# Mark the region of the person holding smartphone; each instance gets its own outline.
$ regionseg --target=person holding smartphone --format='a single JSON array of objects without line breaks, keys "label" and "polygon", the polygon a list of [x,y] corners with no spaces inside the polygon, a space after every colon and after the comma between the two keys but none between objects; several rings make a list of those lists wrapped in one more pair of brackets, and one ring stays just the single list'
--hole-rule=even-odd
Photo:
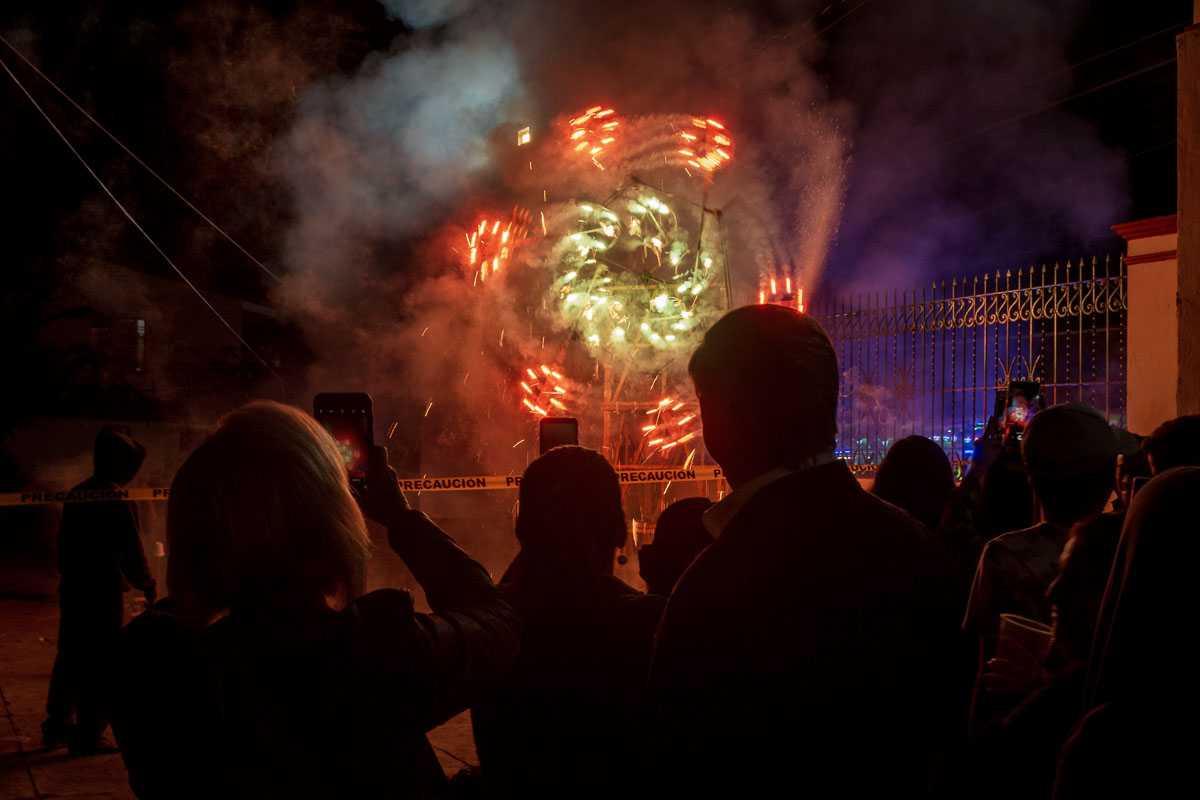
[{"label": "person holding smartphone", "polygon": [[[517,621],[485,570],[424,515],[409,509],[382,447],[371,448],[362,510],[351,493],[345,461],[333,438],[318,422],[296,408],[258,401],[230,413],[184,463],[172,483],[167,524],[167,598],[125,628],[119,651],[121,677],[113,726],[137,797],[426,797],[441,794],[447,781],[424,734],[472,704],[489,684],[509,669],[517,654]],[[351,588],[370,547],[363,513],[388,529],[388,541],[422,586],[433,613],[418,613],[409,592],[386,588],[355,598]]]}]

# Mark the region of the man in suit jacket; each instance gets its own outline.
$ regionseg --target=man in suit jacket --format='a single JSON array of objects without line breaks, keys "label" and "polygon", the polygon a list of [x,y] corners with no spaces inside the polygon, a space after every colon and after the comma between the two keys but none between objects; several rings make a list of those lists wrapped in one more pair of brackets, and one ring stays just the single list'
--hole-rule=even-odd
[{"label": "man in suit jacket", "polygon": [[932,757],[941,744],[951,703],[949,673],[957,619],[944,559],[935,552],[922,526],[902,511],[864,491],[843,462],[834,459],[839,372],[834,348],[816,320],[780,306],[758,305],[733,310],[708,330],[689,367],[699,397],[707,449],[725,472],[733,491],[706,513],[704,523],[716,540],[683,575],[670,599],[658,633],[651,677],[657,776],[669,786],[711,796],[733,790],[741,796],[782,786],[821,796],[918,796],[927,792]]}]

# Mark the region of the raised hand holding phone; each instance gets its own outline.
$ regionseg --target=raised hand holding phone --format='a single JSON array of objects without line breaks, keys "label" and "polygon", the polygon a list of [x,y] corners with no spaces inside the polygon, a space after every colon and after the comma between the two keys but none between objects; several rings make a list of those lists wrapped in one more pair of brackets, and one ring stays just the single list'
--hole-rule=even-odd
[{"label": "raised hand holding phone", "polygon": [[313,405],[315,418],[333,437],[346,466],[351,487],[361,497],[367,490],[367,479],[369,459],[374,442],[373,435],[373,401],[369,394],[358,392],[354,393],[322,393],[315,396]]},{"label": "raised hand holding phone", "polygon": [[360,497],[360,505],[368,518],[384,526],[393,524],[401,513],[411,509],[400,487],[396,473],[389,465],[387,448],[381,445],[374,445],[371,449],[368,461],[367,474],[367,490]]}]

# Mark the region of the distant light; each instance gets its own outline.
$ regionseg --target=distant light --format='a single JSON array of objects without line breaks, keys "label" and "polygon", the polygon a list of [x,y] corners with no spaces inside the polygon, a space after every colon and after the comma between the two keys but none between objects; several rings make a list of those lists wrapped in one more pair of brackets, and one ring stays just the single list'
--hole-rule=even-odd
[{"label": "distant light", "polygon": [[532,138],[531,127],[528,126],[521,129],[517,132],[517,146],[523,146],[529,144]]}]

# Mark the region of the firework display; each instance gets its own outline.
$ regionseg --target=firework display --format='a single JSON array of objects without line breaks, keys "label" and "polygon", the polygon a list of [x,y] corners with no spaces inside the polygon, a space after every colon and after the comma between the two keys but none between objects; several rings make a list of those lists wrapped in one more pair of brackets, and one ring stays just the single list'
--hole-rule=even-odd
[{"label": "firework display", "polygon": [[652,453],[665,454],[678,447],[687,446],[688,453],[685,457],[685,463],[690,464],[695,452],[695,444],[690,444],[700,436],[699,419],[699,411],[696,403],[672,397],[667,397],[660,400],[645,413],[651,419],[641,427],[646,448]]},{"label": "firework display", "polygon": [[487,285],[489,302],[496,304],[496,331],[481,337],[510,389],[500,393],[525,420],[572,415],[612,462],[690,465],[704,454],[699,412],[685,367],[703,332],[731,305],[721,214],[708,206],[708,193],[733,161],[734,139],[724,123],[707,116],[677,114],[622,118],[613,107],[598,104],[560,120],[557,132],[533,141],[529,127],[516,131],[521,181],[513,189],[518,203],[509,215],[480,214],[453,247],[470,283]]},{"label": "firework display", "polygon": [[612,367],[622,358],[642,353],[645,361],[661,366],[671,361],[676,352],[689,350],[694,344],[692,333],[703,330],[725,307],[719,292],[709,292],[717,269],[717,259],[697,246],[696,234],[681,224],[674,210],[655,193],[638,186],[618,195],[611,204],[577,203],[577,229],[564,235],[555,247],[560,277],[555,281],[560,314],[564,322],[579,333],[592,355]]},{"label": "firework display", "polygon": [[601,159],[606,150],[610,149],[617,140],[617,133],[620,123],[613,108],[594,106],[568,121],[567,143],[572,152],[590,160],[598,169],[605,169]]},{"label": "firework display", "polygon": [[758,304],[770,304],[781,305],[794,308],[802,313],[806,310],[804,290],[793,277],[790,271],[783,271],[783,274],[773,274],[760,278],[758,297]]},{"label": "firework display", "polygon": [[464,266],[473,283],[485,282],[508,264],[513,254],[527,238],[531,213],[526,209],[515,207],[507,219],[499,215],[483,216],[473,228],[465,233],[466,244]]},{"label": "firework display", "polygon": [[536,367],[527,367],[518,383],[522,393],[521,405],[527,411],[537,417],[566,414],[570,412],[568,396],[568,390],[565,386],[566,380],[561,372],[542,363]]},{"label": "firework display", "polygon": [[687,159],[687,165],[710,174],[724,166],[732,159],[733,141],[723,124],[711,118],[692,118],[690,127],[678,133],[683,145],[677,152]]}]

